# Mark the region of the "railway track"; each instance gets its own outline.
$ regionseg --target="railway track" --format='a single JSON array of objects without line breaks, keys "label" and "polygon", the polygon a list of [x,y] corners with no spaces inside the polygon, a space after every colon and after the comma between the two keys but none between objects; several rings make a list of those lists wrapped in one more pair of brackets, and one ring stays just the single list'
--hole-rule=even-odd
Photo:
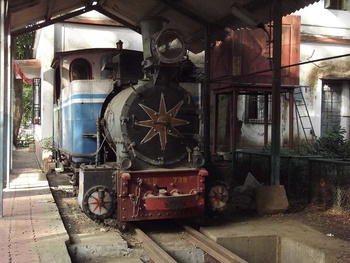
[{"label": "railway track", "polygon": [[[143,247],[146,251],[152,261],[156,263],[176,263],[195,262],[212,263],[216,262],[227,263],[248,263],[246,261],[212,240],[193,228],[186,225],[179,225],[175,231],[173,229],[169,231],[161,230],[162,231],[142,230],[146,227],[139,227],[136,225],[132,225],[137,239],[141,242]],[[176,245],[179,249],[177,250],[192,250],[187,254],[192,254],[191,257],[196,257],[195,261],[193,258],[189,259],[185,255],[182,256],[178,253],[170,252]],[[191,247],[195,248],[196,250],[200,249],[203,253],[203,262],[200,256],[194,256],[193,250]]]}]

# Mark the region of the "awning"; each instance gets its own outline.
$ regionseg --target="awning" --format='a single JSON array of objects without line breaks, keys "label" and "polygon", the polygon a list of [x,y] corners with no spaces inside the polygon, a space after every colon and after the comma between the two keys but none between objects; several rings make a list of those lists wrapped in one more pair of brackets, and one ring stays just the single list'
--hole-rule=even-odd
[{"label": "awning", "polygon": [[40,76],[41,65],[40,60],[34,59],[30,59],[26,60],[15,60],[13,64],[14,66],[14,70],[16,74],[16,79],[23,79],[24,82],[30,85],[32,85],[32,79],[35,78],[39,78]]}]

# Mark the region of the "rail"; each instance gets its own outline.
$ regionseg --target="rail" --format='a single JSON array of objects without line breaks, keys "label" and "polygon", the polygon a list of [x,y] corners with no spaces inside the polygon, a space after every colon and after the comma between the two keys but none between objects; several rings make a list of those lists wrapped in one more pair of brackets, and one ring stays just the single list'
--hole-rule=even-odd
[{"label": "rail", "polygon": [[[212,240],[196,230],[190,227],[185,225],[180,226],[185,232],[186,236],[191,243],[195,246],[199,248],[216,260],[221,263],[248,263],[246,261],[227,249]],[[178,262],[173,258],[159,245],[142,230],[134,226],[133,228],[136,234],[136,238],[141,241],[145,250],[147,251],[148,255],[154,262],[171,263]]]},{"label": "rail", "polygon": [[182,226],[185,230],[187,235],[191,240],[194,244],[210,255],[217,260],[222,263],[247,263],[247,261],[246,261],[230,251],[212,240],[201,233],[188,226]]},{"label": "rail", "polygon": [[139,228],[135,228],[134,230],[138,239],[143,242],[143,245],[145,249],[148,253],[150,258],[155,262],[170,263],[174,263],[178,262],[176,261],[165,251],[155,242],[144,232],[140,229]]}]

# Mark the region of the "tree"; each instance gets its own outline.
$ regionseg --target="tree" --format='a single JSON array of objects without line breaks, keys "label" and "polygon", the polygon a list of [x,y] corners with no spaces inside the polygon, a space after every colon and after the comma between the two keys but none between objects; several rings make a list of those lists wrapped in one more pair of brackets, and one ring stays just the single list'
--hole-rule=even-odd
[{"label": "tree", "polygon": [[33,88],[32,86],[25,83],[23,83],[23,112],[22,116],[21,125],[24,125],[32,120],[32,116],[33,100]]},{"label": "tree", "polygon": [[13,143],[17,148],[18,144],[18,139],[19,131],[23,114],[23,91],[22,87],[24,82],[20,79],[15,79],[14,81],[13,94],[14,92],[13,105]]},{"label": "tree", "polygon": [[35,32],[31,32],[15,37],[15,48],[16,46],[15,55],[15,59],[19,59],[17,60],[24,59],[28,59],[33,58],[33,49],[35,34]]},{"label": "tree", "polygon": [[[32,95],[32,88],[24,83],[19,79],[15,79],[14,82],[13,93],[14,91],[14,100],[13,132],[13,142],[16,147],[18,144],[18,139],[19,131],[23,118],[23,120],[27,121],[31,113]],[[29,32],[29,33],[18,36],[14,39],[15,45],[15,59],[19,60],[24,59],[29,59],[33,57],[32,53],[34,42],[35,32]]]}]

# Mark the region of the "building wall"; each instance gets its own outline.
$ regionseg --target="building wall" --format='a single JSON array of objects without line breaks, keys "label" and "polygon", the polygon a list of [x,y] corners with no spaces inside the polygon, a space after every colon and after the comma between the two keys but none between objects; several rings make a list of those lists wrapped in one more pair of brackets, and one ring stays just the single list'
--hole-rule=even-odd
[{"label": "building wall", "polygon": [[[272,84],[273,72],[271,68],[271,58],[272,54],[270,45],[273,28],[267,25],[265,31],[261,29],[249,30],[244,29],[230,32],[224,42],[216,42],[212,49],[212,81],[211,88],[214,93],[229,93],[235,90],[239,90],[237,110],[237,119],[243,122],[242,128],[239,132],[240,136],[238,147],[246,148],[264,145],[264,125],[259,110],[259,118],[254,118],[246,117],[246,94],[259,91],[266,91],[271,93],[272,89]],[[300,58],[299,50],[300,36],[300,16],[288,16],[283,18],[281,61],[282,66],[286,66],[299,63]],[[289,101],[284,93],[281,97],[281,141],[283,145],[288,145],[289,141]],[[284,67],[281,72],[281,84],[285,86],[293,86],[299,84],[299,72],[298,67]],[[229,116],[226,121],[218,120],[218,145],[222,144],[227,147],[231,144],[228,139],[229,131]],[[268,126],[268,141],[271,141],[271,123]],[[214,110],[212,109],[211,121],[214,128]],[[228,104],[222,104],[226,108]],[[219,133],[224,130],[227,132]]]},{"label": "building wall", "polygon": [[142,50],[142,42],[141,35],[127,28],[123,27],[100,26],[66,23],[60,23],[55,25],[55,52],[69,51],[73,50],[89,48],[112,48],[116,47],[116,44],[120,39],[123,43],[123,49]]},{"label": "building wall", "polygon": [[[321,131],[321,124],[326,115],[322,110],[322,97],[323,83],[336,80],[337,86],[342,87],[341,102],[333,107],[340,107],[340,125],[347,131],[346,138],[350,139],[350,37],[350,11],[330,10],[324,8],[324,1],[320,1],[292,14],[301,18],[300,37],[300,41],[291,41],[291,48],[296,48],[300,49],[300,57],[296,63],[300,61],[299,72],[299,80],[311,119],[315,135],[318,137],[322,136]],[[255,124],[243,123],[241,139],[239,147],[259,146],[263,145],[264,128],[262,124]],[[288,141],[289,117],[288,97],[281,95],[281,144],[286,145]],[[295,112],[293,121],[294,129],[294,140],[297,144],[297,139],[305,139],[300,121]],[[245,100],[244,96],[239,96],[238,101],[238,119],[244,120],[245,112]],[[217,77],[224,78],[226,68],[230,69],[230,63],[225,63],[225,58],[218,63],[223,70],[217,70]],[[312,136],[309,130],[305,130],[309,140]],[[268,139],[271,140],[271,125],[269,125],[269,134]],[[226,50],[227,55],[222,57],[230,57],[230,51]],[[241,60],[237,65],[241,65],[245,61]],[[329,121],[329,126],[333,126],[333,122]],[[338,55],[338,58],[328,59]],[[221,46],[222,51],[226,46]],[[214,58],[213,63],[215,64],[216,60]],[[238,63],[231,63],[235,66]],[[259,66],[259,62],[254,64]]]},{"label": "building wall", "polygon": [[41,82],[41,120],[40,124],[35,125],[34,130],[35,146],[37,157],[39,161],[46,157],[50,153],[44,152],[43,154],[40,141],[44,139],[52,136],[53,129],[52,128],[52,118],[53,106],[52,102],[53,96],[53,69],[50,67],[54,52],[54,45],[52,44],[54,40],[53,25],[36,32],[36,39],[35,58],[40,59],[41,63],[41,70],[40,74]]},{"label": "building wall", "polygon": [[[242,148],[257,147],[264,145],[264,124],[262,123],[257,124],[245,122],[244,121],[241,130],[241,137],[238,143],[238,148]],[[284,93],[281,96],[281,146],[288,146],[289,142],[289,101]],[[237,116],[239,120],[245,120],[246,102],[245,96],[241,95],[238,98],[237,112]],[[272,124],[270,123],[268,126],[268,142],[271,142],[271,128]],[[294,136],[296,137],[297,135],[295,132]]]},{"label": "building wall", "polygon": [[[350,69],[350,57],[346,56],[342,57],[342,55],[350,54],[350,11],[330,10],[324,8],[324,1],[320,1],[293,14],[301,15],[301,30],[300,59],[302,63],[308,63],[300,66],[300,84],[306,86],[305,92],[305,96],[312,121],[317,137],[321,136],[322,88],[323,80],[336,80],[341,82],[343,88],[341,110],[341,126],[347,130],[347,138],[349,138],[350,124],[349,119],[349,91]],[[323,60],[321,59],[337,56],[340,58]],[[311,63],[306,62],[314,60],[318,61]]]}]

